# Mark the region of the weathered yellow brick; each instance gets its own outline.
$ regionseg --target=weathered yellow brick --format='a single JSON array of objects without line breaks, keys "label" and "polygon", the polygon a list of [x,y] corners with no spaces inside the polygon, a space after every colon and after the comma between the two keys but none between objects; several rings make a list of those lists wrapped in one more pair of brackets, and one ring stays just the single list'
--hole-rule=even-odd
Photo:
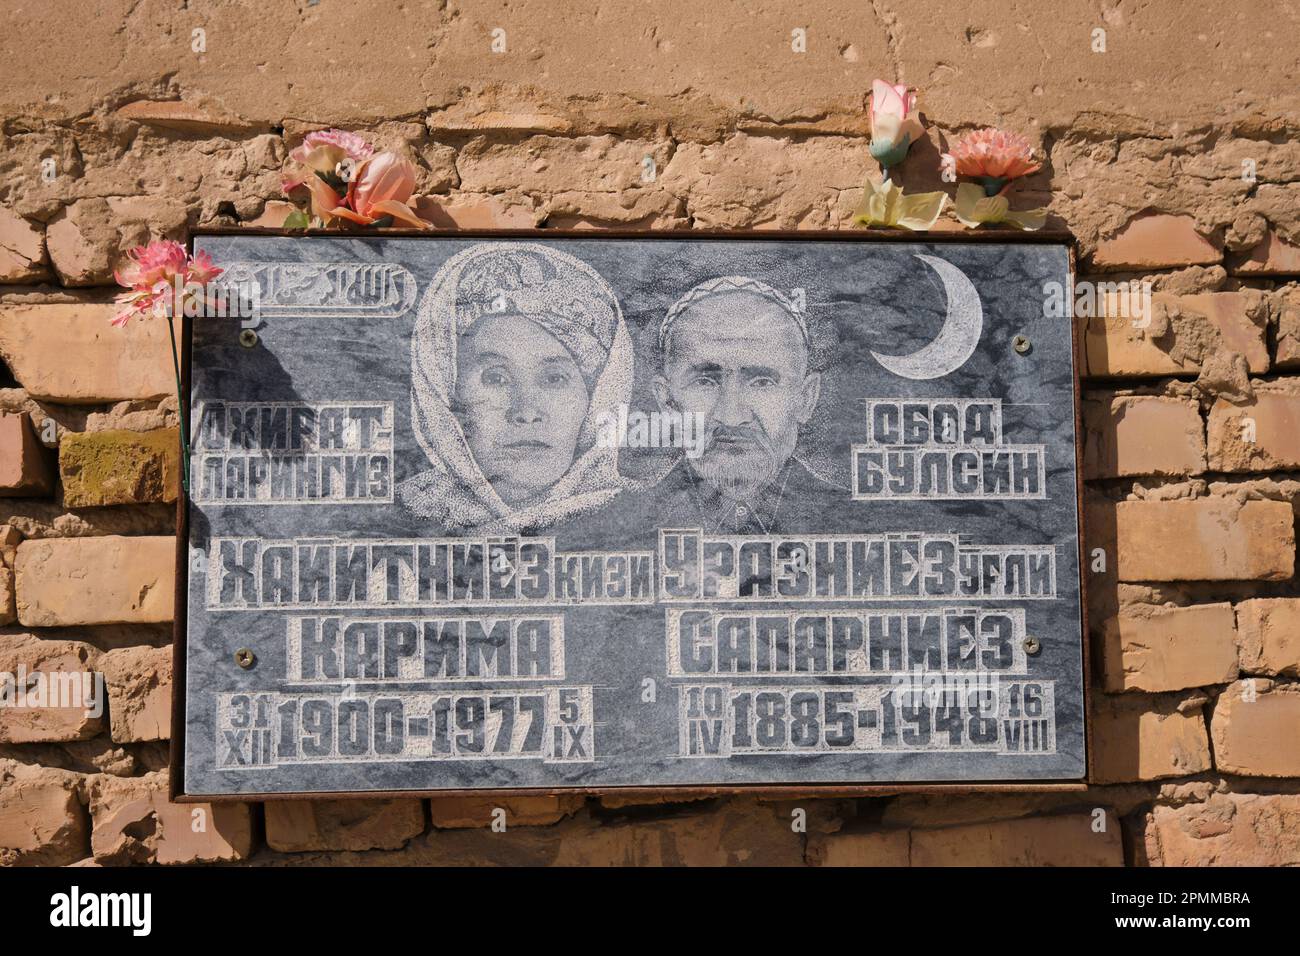
[{"label": "weathered yellow brick", "polygon": [[1239,651],[1241,669],[1248,674],[1300,676],[1300,599],[1289,598],[1244,600],[1236,605]]},{"label": "weathered yellow brick", "polygon": [[423,802],[417,799],[395,798],[367,800],[303,800],[269,801],[265,804],[266,839],[270,848],[286,852],[323,851],[361,851],[373,849],[396,849],[424,831],[426,824]]},{"label": "weathered yellow brick", "polygon": [[1300,467],[1300,380],[1286,379],[1268,383],[1256,383],[1254,400],[1238,404],[1221,399],[1215,402],[1208,417],[1209,460],[1211,471],[1240,472],[1292,469]]},{"label": "weathered yellow brick", "polygon": [[1099,242],[1092,261],[1096,269],[1128,269],[1141,270],[1216,263],[1222,259],[1221,245],[1200,234],[1192,217],[1157,213],[1142,213],[1132,218],[1114,237]]},{"label": "weathered yellow brick", "polygon": [[1300,777],[1300,685],[1280,685],[1264,679],[1247,679],[1230,686],[1219,697],[1215,705],[1211,722],[1211,736],[1214,746],[1215,765],[1222,773],[1246,776],[1281,777]]},{"label": "weathered yellow brick", "polygon": [[112,304],[26,304],[0,305],[0,356],[30,397],[67,404],[93,404],[128,399],[155,399],[176,392],[166,321],[134,320],[123,329],[109,324],[119,308]]},{"label": "weathered yellow brick", "polygon": [[936,829],[914,829],[911,834],[911,863],[915,866],[1123,866],[1121,827],[1117,819],[1107,811],[1100,819],[1089,813],[1067,813]]},{"label": "weathered yellow brick", "polygon": [[1193,866],[1300,866],[1300,794],[1264,795],[1233,793],[1214,793],[1205,803],[1190,803],[1177,806],[1156,806],[1148,813],[1142,832],[1141,862],[1153,865],[1180,867]]},{"label": "weathered yellow brick", "polygon": [[31,627],[90,624],[164,622],[173,619],[176,539],[166,536],[115,536],[37,539],[21,542],[16,557],[18,618],[23,625]]},{"label": "weathered yellow brick", "polygon": [[1114,506],[1116,564],[1119,581],[1280,580],[1290,578],[1294,572],[1295,553],[1294,514],[1287,502],[1256,500],[1241,502],[1234,499],[1205,497],[1196,499],[1161,501],[1123,501]]},{"label": "weathered yellow brick", "polygon": [[1136,605],[1125,608],[1104,623],[1104,682],[1107,691],[1118,692],[1130,690],[1157,692],[1228,683],[1236,679],[1238,670],[1235,617],[1230,603],[1171,608]]},{"label": "weathered yellow brick", "polygon": [[1200,707],[1180,711],[1175,703],[1157,698],[1098,694],[1094,696],[1090,739],[1093,745],[1092,765],[1095,779],[1100,783],[1118,783],[1194,775],[1212,768],[1206,722]]},{"label": "weathered yellow brick", "polygon": [[[253,845],[251,808],[247,803],[175,804],[168,799],[166,771],[128,778],[100,775],[90,777],[87,788],[93,825],[91,847],[95,860],[108,865],[135,863],[182,864],[238,861],[250,856]],[[194,825],[196,814],[201,814],[204,824],[201,828]]]},{"label": "weathered yellow brick", "polygon": [[116,742],[137,742],[170,739],[172,692],[172,647],[146,647],[111,649],[100,658],[99,665],[103,672],[110,703],[112,739]]},{"label": "weathered yellow brick", "polygon": [[1203,423],[1196,403],[1185,399],[1159,397],[1129,396],[1085,402],[1086,443],[1084,465],[1086,478],[1102,478],[1147,475],[1195,475],[1205,471],[1205,444]]}]

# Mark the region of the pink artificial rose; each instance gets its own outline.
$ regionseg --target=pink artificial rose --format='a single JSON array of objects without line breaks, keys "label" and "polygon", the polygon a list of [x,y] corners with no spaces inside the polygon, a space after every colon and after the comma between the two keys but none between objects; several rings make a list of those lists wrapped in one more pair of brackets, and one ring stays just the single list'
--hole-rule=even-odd
[{"label": "pink artificial rose", "polygon": [[1028,140],[1022,135],[993,128],[985,128],[967,134],[960,139],[951,151],[957,174],[990,180],[1009,181],[1038,171],[1042,165],[1033,159],[1032,148]]},{"label": "pink artificial rose", "polygon": [[870,107],[870,121],[873,146],[879,150],[900,145],[906,133],[908,146],[914,143],[925,134],[916,112],[917,96],[904,84],[889,84],[882,80],[873,80]]},{"label": "pink artificial rose", "polygon": [[387,215],[421,229],[429,225],[407,206],[415,186],[416,172],[415,165],[392,152],[384,152],[365,160],[357,167],[347,193],[347,205],[332,209],[332,215],[362,224],[370,224]]}]

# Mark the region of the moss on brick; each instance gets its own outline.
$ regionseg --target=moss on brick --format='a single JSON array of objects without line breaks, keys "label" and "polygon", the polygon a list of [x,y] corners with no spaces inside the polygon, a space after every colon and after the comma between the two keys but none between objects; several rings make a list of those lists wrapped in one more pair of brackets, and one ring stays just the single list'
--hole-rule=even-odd
[{"label": "moss on brick", "polygon": [[176,429],[160,429],[146,432],[119,430],[66,434],[60,446],[60,469],[63,485],[65,506],[74,508],[126,504],[174,501],[179,480],[179,437]]}]

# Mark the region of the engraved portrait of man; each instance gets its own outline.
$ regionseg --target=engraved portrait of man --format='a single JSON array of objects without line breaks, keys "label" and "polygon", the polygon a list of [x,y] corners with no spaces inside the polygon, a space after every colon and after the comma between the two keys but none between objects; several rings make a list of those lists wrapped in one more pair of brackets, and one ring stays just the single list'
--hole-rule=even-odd
[{"label": "engraved portrait of man", "polygon": [[788,296],[764,282],[744,276],[726,276],[701,282],[682,295],[667,311],[658,330],[660,369],[651,386],[661,410],[696,417],[704,432],[703,452],[695,456],[683,455],[649,494],[659,527],[698,527],[718,533],[765,534],[824,526],[828,510],[847,500],[847,495],[812,472],[795,454],[800,430],[813,416],[821,391],[821,375],[812,368],[809,330],[805,314]]}]

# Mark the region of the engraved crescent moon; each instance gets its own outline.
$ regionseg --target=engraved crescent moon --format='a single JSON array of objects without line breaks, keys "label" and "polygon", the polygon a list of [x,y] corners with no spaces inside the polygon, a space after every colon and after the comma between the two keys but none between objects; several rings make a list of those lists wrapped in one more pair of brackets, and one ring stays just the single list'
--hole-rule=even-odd
[{"label": "engraved crescent moon", "polygon": [[978,292],[964,273],[950,262],[933,256],[916,254],[916,258],[922,260],[938,274],[944,286],[947,299],[947,308],[945,322],[937,337],[923,348],[906,355],[889,355],[871,351],[872,356],[887,370],[903,378],[918,380],[939,378],[949,374],[963,365],[976,350],[982,331],[982,308]]}]

